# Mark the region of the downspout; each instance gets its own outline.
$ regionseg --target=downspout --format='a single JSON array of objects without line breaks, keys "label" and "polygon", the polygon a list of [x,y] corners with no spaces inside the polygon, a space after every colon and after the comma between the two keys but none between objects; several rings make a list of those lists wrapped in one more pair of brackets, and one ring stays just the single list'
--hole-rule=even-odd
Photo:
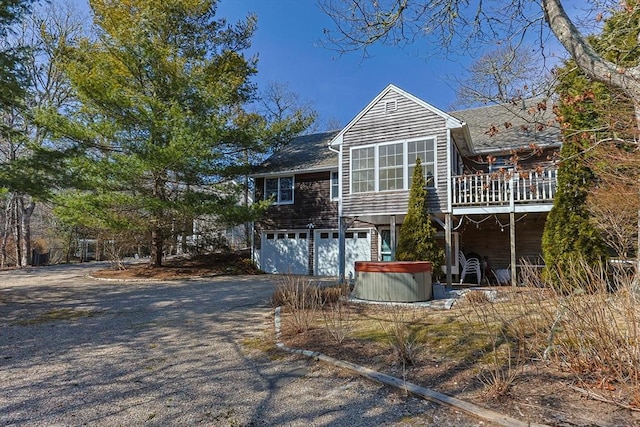
[{"label": "downspout", "polygon": [[452,254],[452,221],[451,219],[452,209],[452,148],[453,142],[451,136],[451,129],[447,129],[447,149],[446,153],[447,159],[447,206],[445,214],[445,246],[446,272],[446,284],[450,287],[452,284],[452,263],[453,259]]},{"label": "downspout", "polygon": [[338,279],[339,283],[343,283],[345,279],[346,262],[345,257],[345,232],[346,232],[343,219],[343,208],[342,169],[342,143],[340,143],[340,150],[333,149],[330,143],[329,146],[329,150],[338,154],[338,233]]}]

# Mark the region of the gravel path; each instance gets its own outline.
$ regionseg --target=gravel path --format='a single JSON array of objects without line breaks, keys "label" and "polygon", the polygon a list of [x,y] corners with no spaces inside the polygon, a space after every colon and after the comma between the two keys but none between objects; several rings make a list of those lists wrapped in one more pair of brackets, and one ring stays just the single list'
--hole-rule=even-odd
[{"label": "gravel path", "polygon": [[486,424],[455,411],[419,399],[407,397],[396,391],[319,363],[290,355],[274,360],[244,344],[246,339],[259,336],[272,324],[272,312],[268,303],[273,287],[273,276],[224,277],[174,282],[108,282],[91,279],[88,275],[98,264],[39,268],[28,271],[0,271],[0,425],[51,426],[121,426],[125,425],[176,426],[206,425],[215,426],[416,426],[421,425],[474,426]]}]

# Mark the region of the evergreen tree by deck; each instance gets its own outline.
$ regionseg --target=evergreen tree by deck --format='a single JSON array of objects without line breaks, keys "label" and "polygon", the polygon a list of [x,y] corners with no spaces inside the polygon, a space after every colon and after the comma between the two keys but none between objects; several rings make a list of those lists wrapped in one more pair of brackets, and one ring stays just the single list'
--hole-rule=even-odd
[{"label": "evergreen tree by deck", "polygon": [[[579,138],[567,138],[564,143],[560,153],[563,160],[558,170],[558,186],[553,207],[548,216],[542,238],[542,251],[546,266],[545,271],[545,277],[552,284],[557,284],[558,277],[562,277],[567,271],[574,271],[569,267],[578,260],[583,260],[590,264],[595,264],[603,261],[606,255],[600,235],[591,223],[586,201],[590,189],[593,185],[593,176],[590,170],[581,163],[584,155],[584,148]],[[576,283],[580,283],[580,277],[575,277]]]},{"label": "evergreen tree by deck", "polygon": [[420,159],[418,157],[413,174],[407,213],[400,229],[398,244],[395,257],[399,261],[432,261],[434,274],[440,271],[444,258],[444,251],[437,244],[435,237],[436,231],[431,222],[428,209],[428,194],[423,170]]},{"label": "evergreen tree by deck", "polygon": [[578,260],[583,260],[590,264],[601,262],[606,255],[601,237],[591,222],[587,204],[587,198],[595,183],[593,171],[586,165],[585,159],[589,154],[586,150],[599,136],[579,130],[584,129],[605,129],[601,122],[599,102],[607,96],[607,89],[601,84],[592,82],[573,68],[569,61],[559,73],[561,77],[555,90],[561,95],[555,111],[562,126],[564,139],[560,154],[560,162],[558,170],[558,185],[553,207],[548,216],[542,238],[542,251],[546,266],[544,275],[550,283],[555,284],[557,279],[570,270],[570,266]]},{"label": "evergreen tree by deck", "polygon": [[[633,104],[622,92],[590,79],[576,67],[574,61],[570,60],[557,72],[560,80],[555,90],[560,96],[556,112],[563,131],[563,146],[560,153],[561,161],[558,171],[558,186],[553,208],[549,214],[543,234],[542,248],[546,266],[545,275],[552,284],[558,276],[563,274],[574,260],[581,259],[591,264],[605,261],[606,255],[602,238],[590,219],[587,203],[589,192],[595,184],[594,172],[587,166],[585,159],[591,154],[586,150],[599,142],[609,139],[619,141],[626,138],[633,139],[635,128]],[[593,47],[606,58],[624,67],[638,65],[637,49],[638,25],[640,21],[640,9],[634,8],[632,13],[618,13],[607,20],[600,35],[589,40]]]}]

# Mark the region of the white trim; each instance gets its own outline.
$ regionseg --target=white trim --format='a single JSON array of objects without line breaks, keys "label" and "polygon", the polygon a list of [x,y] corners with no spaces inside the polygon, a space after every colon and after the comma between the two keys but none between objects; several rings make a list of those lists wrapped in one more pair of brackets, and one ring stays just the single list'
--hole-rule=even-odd
[{"label": "white trim", "polygon": [[452,208],[452,176],[453,158],[452,154],[454,150],[453,149],[453,141],[451,135],[451,131],[447,129],[446,148],[446,165],[447,163],[446,171],[447,181],[446,185],[447,191],[447,209],[445,213],[451,212]]},{"label": "white trim", "polygon": [[[438,137],[434,135],[432,136],[427,136],[375,143],[359,145],[349,148],[349,169],[348,184],[350,191],[350,195],[373,193],[388,193],[396,191],[409,191],[411,178],[409,175],[409,167],[415,164],[408,165],[408,146],[409,142],[426,141],[431,140],[433,145],[433,175],[432,184],[427,188],[437,188],[438,184],[438,157],[437,153],[438,143]],[[382,146],[393,145],[402,144],[403,164],[402,166],[403,184],[402,188],[390,190],[380,190],[379,176],[380,166],[379,167],[380,152],[379,148]],[[373,147],[374,165],[374,187],[373,191],[367,191],[353,192],[353,152],[356,150],[369,149]],[[339,198],[342,199],[342,193]],[[343,164],[341,160],[340,166]]]}]

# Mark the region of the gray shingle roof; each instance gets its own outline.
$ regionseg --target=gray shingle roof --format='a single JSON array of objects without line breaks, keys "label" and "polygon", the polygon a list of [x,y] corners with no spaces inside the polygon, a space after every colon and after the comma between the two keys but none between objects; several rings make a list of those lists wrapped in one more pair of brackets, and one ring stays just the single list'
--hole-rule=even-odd
[{"label": "gray shingle roof", "polygon": [[[447,113],[467,124],[472,141],[472,152],[464,145],[458,147],[464,155],[495,153],[507,153],[513,149],[525,148],[534,143],[541,147],[560,146],[561,141],[560,132],[554,119],[551,103],[538,100],[528,100],[524,108],[520,105],[492,105]],[[332,131],[296,137],[254,170],[254,175],[335,169],[338,165],[338,155],[329,149],[329,142],[341,131]],[[538,102],[543,102],[547,109],[535,108]]]},{"label": "gray shingle roof", "polygon": [[[479,153],[507,151],[526,147],[533,143],[541,147],[559,146],[561,142],[560,131],[554,119],[551,102],[539,99],[533,99],[519,105],[511,104],[494,105],[452,112],[448,113],[468,124],[474,152]],[[542,110],[537,107],[538,103],[545,106]]]},{"label": "gray shingle roof", "polygon": [[297,171],[326,170],[338,168],[338,154],[329,149],[329,143],[340,131],[327,132],[300,136],[293,139],[286,145],[266,160],[262,165],[255,169],[254,175],[282,172]]}]

